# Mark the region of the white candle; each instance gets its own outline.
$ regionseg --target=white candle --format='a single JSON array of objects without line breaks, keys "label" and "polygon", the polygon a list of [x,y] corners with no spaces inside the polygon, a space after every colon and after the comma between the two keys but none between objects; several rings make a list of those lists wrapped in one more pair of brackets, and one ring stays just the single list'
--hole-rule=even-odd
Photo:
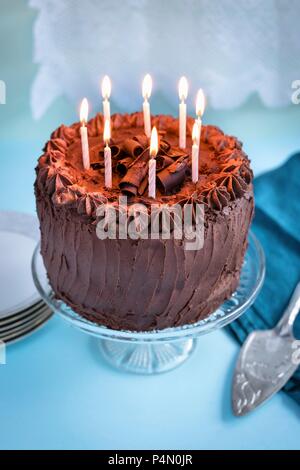
[{"label": "white candle", "polygon": [[151,157],[149,161],[149,190],[148,194],[150,198],[154,198],[155,200],[156,194],[156,159]]},{"label": "white candle", "polygon": [[150,138],[151,134],[151,116],[149,100],[152,90],[152,79],[151,77],[148,73],[144,78],[142,86],[142,94],[144,99],[143,106],[144,128],[145,133],[148,138]]},{"label": "white candle", "polygon": [[182,76],[179,82],[179,98],[181,101],[179,105],[179,147],[183,149],[184,148],[186,148],[186,124],[187,110],[185,101],[187,97],[188,93],[188,83],[186,78]]},{"label": "white candle", "polygon": [[86,98],[84,98],[81,104],[80,111],[80,120],[82,124],[80,131],[81,136],[82,152],[83,166],[85,170],[88,170],[90,167],[89,146],[88,141],[88,133],[86,125],[87,124],[88,116],[88,102]]},{"label": "white candle", "polygon": [[107,119],[110,123],[110,104],[109,100],[111,93],[111,83],[110,79],[107,75],[103,78],[102,83],[102,90],[103,104],[103,108],[104,121],[105,123]]},{"label": "white candle", "polygon": [[196,121],[198,125],[198,133],[197,142],[200,148],[201,133],[202,125],[202,117],[204,113],[205,107],[205,97],[204,93],[202,89],[199,89],[197,94],[196,103],[196,111],[197,119]]},{"label": "white candle", "polygon": [[158,135],[157,131],[155,127],[154,126],[151,133],[150,148],[149,173],[148,178],[148,196],[155,199],[156,195],[156,157],[158,150]]},{"label": "white candle", "polygon": [[195,124],[197,124],[198,133],[197,134],[197,143],[200,148],[201,135],[202,125],[202,120],[199,116],[195,121]]},{"label": "white candle", "polygon": [[199,152],[198,135],[199,137],[198,124],[196,120],[193,126],[192,137],[193,142],[192,149],[192,181],[193,183],[197,183],[199,178]]},{"label": "white candle", "polygon": [[112,169],[111,154],[111,150],[107,143],[104,149],[105,172],[105,185],[107,188],[111,188],[112,186]]},{"label": "white candle", "polygon": [[103,138],[106,145],[104,149],[104,153],[105,175],[105,187],[110,188],[112,187],[112,167],[111,154],[111,150],[109,146],[110,134],[110,121],[106,119],[105,123],[104,128]]}]

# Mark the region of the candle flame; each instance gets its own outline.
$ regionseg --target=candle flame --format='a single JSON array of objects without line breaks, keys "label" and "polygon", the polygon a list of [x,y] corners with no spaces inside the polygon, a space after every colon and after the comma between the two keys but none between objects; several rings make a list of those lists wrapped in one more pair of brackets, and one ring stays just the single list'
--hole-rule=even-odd
[{"label": "candle flame", "polygon": [[197,122],[198,121],[195,121],[193,127],[192,132],[192,136],[193,144],[196,144],[198,139],[199,131],[199,126]]},{"label": "candle flame", "polygon": [[202,89],[200,88],[198,91],[196,101],[196,114],[198,117],[202,117],[204,113],[205,109],[206,102],[204,93]]},{"label": "candle flame", "polygon": [[110,78],[106,75],[105,75],[102,81],[102,95],[103,99],[109,99],[111,94],[111,82]]},{"label": "candle flame", "polygon": [[156,127],[153,127],[151,134],[150,145],[150,154],[151,158],[155,158],[158,152],[158,135]]},{"label": "candle flame", "polygon": [[83,125],[84,125],[87,123],[88,117],[88,103],[87,98],[84,98],[81,103],[80,112],[80,120]]},{"label": "candle flame", "polygon": [[179,85],[179,97],[181,101],[182,101],[186,100],[188,93],[188,83],[186,77],[184,77],[184,76],[180,78]]},{"label": "candle flame", "polygon": [[149,73],[148,75],[145,75],[142,86],[142,94],[144,99],[146,100],[150,98],[152,91],[152,79]]}]

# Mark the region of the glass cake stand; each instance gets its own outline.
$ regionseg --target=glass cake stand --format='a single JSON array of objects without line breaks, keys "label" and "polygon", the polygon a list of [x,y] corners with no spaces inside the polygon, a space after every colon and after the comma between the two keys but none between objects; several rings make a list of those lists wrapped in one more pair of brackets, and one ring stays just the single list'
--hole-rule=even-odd
[{"label": "glass cake stand", "polygon": [[33,278],[40,295],[51,308],[68,322],[82,331],[97,338],[99,351],[102,355],[111,365],[124,371],[142,374],[154,374],[168,371],[183,363],[194,351],[198,337],[223,327],[235,320],[251,306],[258,294],[263,284],[265,273],[265,260],[264,253],[260,244],[256,237],[250,232],[248,246],[241,274],[239,287],[229,300],[223,303],[221,307],[207,318],[194,324],[147,332],[120,331],[111,329],[91,322],[81,317],[63,302],[56,299],[48,281],[46,272],[40,252],[40,244],[36,248],[33,256],[32,265]]}]

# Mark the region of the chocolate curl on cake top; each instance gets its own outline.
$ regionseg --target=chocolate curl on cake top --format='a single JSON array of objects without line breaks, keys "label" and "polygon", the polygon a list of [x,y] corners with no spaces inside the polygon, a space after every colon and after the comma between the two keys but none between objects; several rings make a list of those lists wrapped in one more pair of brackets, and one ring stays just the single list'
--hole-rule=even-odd
[{"label": "chocolate curl on cake top", "polygon": [[163,154],[168,155],[173,153],[169,151],[172,149],[171,148],[171,145],[167,141],[163,139],[161,135],[159,137],[159,143],[160,147],[159,147],[161,154]]},{"label": "chocolate curl on cake top", "polygon": [[128,156],[129,157],[122,158],[122,159],[118,161],[116,168],[116,169],[120,176],[125,176],[126,172],[127,174],[128,169],[132,164],[134,161],[134,159],[132,157]]},{"label": "chocolate curl on cake top", "polygon": [[148,140],[146,136],[137,136],[135,137],[126,139],[122,145],[122,152],[124,156],[118,163],[117,170],[123,178],[119,184],[121,191],[128,196],[137,196],[139,188],[147,174],[149,155]]},{"label": "chocolate curl on cake top", "polygon": [[148,145],[148,140],[146,136],[135,136],[137,137],[129,138],[125,139],[123,143],[118,145],[112,145],[111,147],[113,160],[115,160],[115,164],[113,165],[116,169],[120,176],[125,176],[129,168],[133,163],[146,149]]},{"label": "chocolate curl on cake top", "polygon": [[136,158],[141,155],[147,146],[147,141],[143,143],[139,142],[136,138],[127,138],[123,143],[121,147],[123,152],[124,152],[133,158]]},{"label": "chocolate curl on cake top", "polygon": [[129,168],[126,174],[120,182],[119,185],[120,188],[123,193],[129,196],[136,196],[138,193],[138,189],[147,174],[148,169],[149,153],[149,149],[146,149],[139,157],[135,159]]},{"label": "chocolate curl on cake top", "polygon": [[170,156],[164,155],[158,155],[156,159],[157,163],[157,171],[160,171],[172,164],[174,163],[174,158],[173,160]]},{"label": "chocolate curl on cake top", "polygon": [[[123,143],[123,149],[130,149],[131,153],[130,157],[132,160],[132,164],[128,159],[124,159],[118,164],[117,171],[121,174],[127,170],[125,175],[119,184],[121,191],[129,196],[143,195],[147,187],[147,177],[149,157],[149,148],[144,149],[136,159],[135,154],[140,152],[141,145],[138,141],[138,138],[128,139]],[[164,194],[170,193],[182,184],[189,171],[188,162],[188,156],[179,149],[175,148],[172,149],[170,144],[160,136],[159,143],[159,152],[157,158],[157,175],[161,189]]]},{"label": "chocolate curl on cake top", "polygon": [[161,171],[157,175],[158,180],[161,191],[165,194],[170,194],[175,190],[182,185],[190,171],[188,161],[188,156],[182,156],[177,160],[170,165],[166,167]]},{"label": "chocolate curl on cake top", "polygon": [[[120,145],[115,144],[111,144],[110,147],[112,159],[112,166],[115,167],[116,167],[117,163],[118,160],[122,158],[122,150]],[[102,143],[102,147],[99,152],[98,155],[99,160],[103,169],[104,165],[104,147]]]}]

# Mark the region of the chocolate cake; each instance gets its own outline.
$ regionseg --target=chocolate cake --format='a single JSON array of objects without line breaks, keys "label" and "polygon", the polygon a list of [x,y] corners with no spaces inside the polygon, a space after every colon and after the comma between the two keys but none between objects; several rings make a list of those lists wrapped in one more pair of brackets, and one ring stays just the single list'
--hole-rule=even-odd
[{"label": "chocolate cake", "polygon": [[99,239],[96,232],[98,208],[107,202],[117,205],[120,195],[127,195],[129,206],[138,202],[150,207],[154,200],[148,197],[147,174],[149,154],[149,142],[144,133],[142,112],[128,115],[115,114],[111,120],[112,138],[113,186],[110,190],[104,187],[103,138],[103,116],[99,114],[88,122],[91,169],[83,170],[80,135],[80,122],[69,127],[62,125],[53,133],[38,162],[35,190],[41,233],[41,251],[50,282],[56,296],[88,320],[115,329],[142,331],[167,328],[197,322],[215,311],[236,290],[247,244],[247,236],[254,208],[252,181],[252,174],[247,156],[242,149],[242,144],[234,137],[225,135],[218,127],[202,126],[198,183],[192,183],[190,170],[192,118],[188,118],[187,149],[178,149],[178,119],[162,115],[151,118],[159,133],[159,149],[157,157],[157,193],[156,202],[171,205],[204,204],[204,247],[194,251],[185,250],[184,240],[171,239]]}]

